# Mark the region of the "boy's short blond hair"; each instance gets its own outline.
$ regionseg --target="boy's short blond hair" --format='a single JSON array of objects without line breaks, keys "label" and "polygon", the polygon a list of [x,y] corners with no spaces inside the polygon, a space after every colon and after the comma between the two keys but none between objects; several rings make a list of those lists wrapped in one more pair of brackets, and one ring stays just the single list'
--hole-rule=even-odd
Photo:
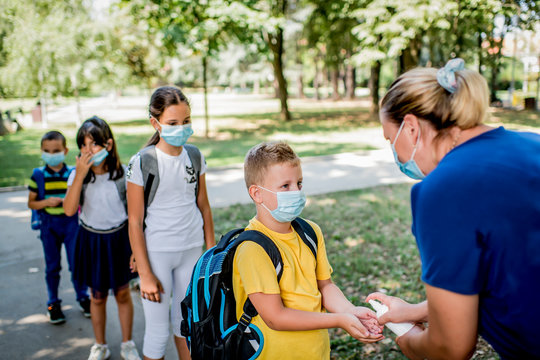
[{"label": "boy's short blond hair", "polygon": [[252,185],[260,184],[265,175],[267,169],[274,164],[288,163],[293,166],[297,166],[300,165],[300,159],[290,146],[284,142],[263,142],[251,148],[246,155],[244,163],[244,176],[247,188],[248,188]]}]

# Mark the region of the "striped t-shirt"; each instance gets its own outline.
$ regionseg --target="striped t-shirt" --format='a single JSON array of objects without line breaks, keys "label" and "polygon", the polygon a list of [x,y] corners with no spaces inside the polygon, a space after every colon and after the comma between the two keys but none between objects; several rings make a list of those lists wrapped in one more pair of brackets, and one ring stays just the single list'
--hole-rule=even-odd
[{"label": "striped t-shirt", "polygon": [[[52,197],[64,198],[67,190],[67,182],[71,169],[64,164],[62,168],[59,172],[56,172],[46,165],[43,171],[44,177],[45,193],[45,199]],[[53,215],[63,215],[64,211],[62,203],[55,207],[47,207],[43,209],[46,213]],[[36,180],[33,175],[32,175],[28,189],[33,192],[38,193],[38,190]],[[42,198],[37,200],[43,200]]]}]

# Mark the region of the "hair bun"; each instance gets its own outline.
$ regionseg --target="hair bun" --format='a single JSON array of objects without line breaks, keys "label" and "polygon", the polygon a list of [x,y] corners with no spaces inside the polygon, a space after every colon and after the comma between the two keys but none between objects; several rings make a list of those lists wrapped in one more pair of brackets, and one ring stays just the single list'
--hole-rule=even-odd
[{"label": "hair bun", "polygon": [[465,67],[465,63],[463,59],[459,58],[455,58],[448,61],[446,65],[442,68],[437,71],[437,80],[440,85],[445,89],[451,93],[454,93],[457,89],[457,83],[455,73],[457,71],[463,70]]}]

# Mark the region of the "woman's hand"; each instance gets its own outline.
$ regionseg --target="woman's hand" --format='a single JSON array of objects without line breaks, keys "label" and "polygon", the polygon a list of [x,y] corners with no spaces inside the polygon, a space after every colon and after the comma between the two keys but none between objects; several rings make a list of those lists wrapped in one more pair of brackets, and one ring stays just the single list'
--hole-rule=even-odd
[{"label": "woman's hand", "polygon": [[427,303],[425,302],[418,304],[411,304],[397,297],[386,295],[379,292],[371,293],[366,299],[366,303],[370,300],[378,300],[390,309],[378,319],[379,323],[383,325],[389,322],[397,323],[408,322],[422,322],[427,320]]},{"label": "woman's hand", "polygon": [[161,298],[160,294],[164,292],[163,286],[157,277],[152,273],[144,276],[140,276],[140,289],[142,298],[154,302],[160,302]]}]

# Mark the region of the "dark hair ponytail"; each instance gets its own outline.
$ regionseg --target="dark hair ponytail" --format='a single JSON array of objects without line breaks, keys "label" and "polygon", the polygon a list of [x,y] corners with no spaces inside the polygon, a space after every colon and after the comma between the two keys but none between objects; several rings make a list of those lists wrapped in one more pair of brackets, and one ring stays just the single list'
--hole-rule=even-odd
[{"label": "dark hair ponytail", "polygon": [[[162,86],[155,90],[151,97],[149,107],[149,116],[155,118],[158,122],[165,109],[172,105],[177,105],[184,103],[189,106],[190,106],[189,102],[187,98],[180,89],[174,86]],[[156,131],[148,141],[146,146],[156,145],[160,140],[159,132]]]},{"label": "dark hair ponytail", "polygon": [[[84,121],[77,133],[77,143],[79,150],[84,143],[84,140],[87,136],[93,139],[96,144],[101,146],[106,147],[108,139],[112,139],[113,143],[108,155],[105,159],[105,168],[109,173],[109,180],[116,180],[124,176],[124,170],[121,164],[113,134],[109,126],[106,121],[96,116],[94,116]],[[84,180],[84,183],[94,182],[95,178],[95,174],[90,167],[88,174]]]}]

